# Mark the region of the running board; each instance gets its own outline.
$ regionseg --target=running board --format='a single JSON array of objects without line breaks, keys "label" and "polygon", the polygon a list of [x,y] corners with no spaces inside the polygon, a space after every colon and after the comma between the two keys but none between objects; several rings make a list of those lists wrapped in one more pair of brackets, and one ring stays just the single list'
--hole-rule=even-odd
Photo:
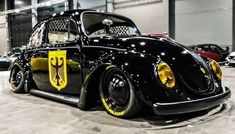
[{"label": "running board", "polygon": [[35,89],[31,89],[30,92],[31,94],[40,96],[45,97],[51,99],[52,99],[66,103],[70,104],[75,105],[77,106],[79,101],[79,98],[77,97],[63,95],[59,94],[51,93]]}]

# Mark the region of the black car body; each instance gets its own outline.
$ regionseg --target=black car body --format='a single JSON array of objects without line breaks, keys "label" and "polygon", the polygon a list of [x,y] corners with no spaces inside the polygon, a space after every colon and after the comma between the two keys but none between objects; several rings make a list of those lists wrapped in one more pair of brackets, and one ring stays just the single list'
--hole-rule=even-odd
[{"label": "black car body", "polygon": [[101,101],[107,112],[115,116],[123,118],[129,117],[137,113],[141,108],[142,104],[146,104],[152,107],[156,113],[161,115],[185,113],[211,108],[222,103],[230,97],[230,89],[221,87],[221,81],[222,73],[218,64],[214,61],[203,59],[199,56],[187,48],[174,42],[170,42],[161,38],[151,37],[143,37],[133,22],[129,18],[114,14],[83,10],[69,11],[63,12],[41,22],[35,26],[31,34],[27,47],[16,61],[11,69],[10,82],[14,92],[26,92],[55,99],[77,105],[80,109],[87,109],[94,102]]}]

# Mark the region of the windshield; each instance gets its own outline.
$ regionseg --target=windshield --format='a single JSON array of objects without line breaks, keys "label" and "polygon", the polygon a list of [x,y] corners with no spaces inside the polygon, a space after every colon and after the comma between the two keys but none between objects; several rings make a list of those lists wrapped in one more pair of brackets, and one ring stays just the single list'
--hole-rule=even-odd
[{"label": "windshield", "polygon": [[93,37],[112,36],[119,36],[117,37],[124,36],[132,36],[140,34],[134,23],[128,19],[123,17],[110,15],[107,14],[93,13],[88,12],[83,14],[82,19],[84,27],[85,32],[89,37]]}]

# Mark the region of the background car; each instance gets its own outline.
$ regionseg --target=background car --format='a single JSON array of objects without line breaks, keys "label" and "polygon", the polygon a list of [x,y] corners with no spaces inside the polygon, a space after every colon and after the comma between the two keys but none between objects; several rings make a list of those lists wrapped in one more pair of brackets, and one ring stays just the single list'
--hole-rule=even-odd
[{"label": "background car", "polygon": [[[202,48],[195,46],[189,46],[189,48],[191,48],[197,52],[195,53],[197,53],[207,58],[213,59],[214,60],[218,62],[222,61],[221,60],[221,56],[219,54],[212,52],[202,50]],[[166,40],[175,42],[175,40],[174,40],[167,35],[167,33],[156,33],[154,34],[144,34],[144,36],[154,37],[163,38]]]},{"label": "background car", "polygon": [[205,57],[208,58],[212,59],[218,62],[222,61],[221,60],[221,58],[219,54],[207,51],[205,51],[200,48],[194,48],[195,52],[200,55]]},{"label": "background car", "polygon": [[8,57],[11,61],[12,63],[16,60],[19,55],[20,57],[20,53],[16,53],[18,52],[14,53]]},{"label": "background car", "polygon": [[226,58],[226,62],[227,60],[226,64],[229,66],[235,66],[235,52],[231,52]]},{"label": "background car", "polygon": [[8,70],[12,62],[11,61],[8,57],[4,55],[5,56],[0,55],[0,70]]},{"label": "background car", "polygon": [[219,46],[215,44],[200,44],[196,45],[193,45],[188,47],[196,51],[196,53],[197,53],[205,57],[213,59],[219,62],[224,62],[226,57],[230,54],[229,53],[228,50],[225,50]]}]

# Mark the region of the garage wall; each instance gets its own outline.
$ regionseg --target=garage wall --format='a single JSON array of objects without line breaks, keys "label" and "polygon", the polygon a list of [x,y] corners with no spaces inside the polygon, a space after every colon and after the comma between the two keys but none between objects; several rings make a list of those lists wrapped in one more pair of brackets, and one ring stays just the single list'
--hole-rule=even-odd
[{"label": "garage wall", "polygon": [[[0,16],[0,34],[1,32],[0,37],[0,49],[1,47],[0,52],[0,54],[4,54],[4,52],[7,52],[7,44],[6,37],[7,39],[6,32],[6,16],[4,15],[2,16]],[[1,1],[0,2],[0,12],[4,11],[5,7],[4,9],[5,5],[5,3],[3,0]]]},{"label": "garage wall", "polygon": [[[158,2],[150,4],[133,6],[120,8],[116,9],[112,8],[110,3],[108,5],[108,12],[111,12],[123,15],[128,17],[132,19],[136,24],[139,28],[142,33],[153,33],[166,32],[168,31],[167,14],[167,9],[168,9],[165,3],[168,0],[163,0],[162,2]],[[122,0],[115,0],[115,2],[124,1]]]},{"label": "garage wall", "polygon": [[0,37],[0,46],[1,50],[0,48],[0,54],[4,54],[4,52],[7,52],[7,42],[6,37],[7,39],[6,32],[6,16],[0,16],[0,34],[1,32]]},{"label": "garage wall", "polygon": [[5,2],[6,1],[2,0],[0,2],[0,12],[4,11],[5,9]]},{"label": "garage wall", "polygon": [[79,5],[78,6],[79,9],[96,9],[105,10],[106,8],[106,0],[78,0]]},{"label": "garage wall", "polygon": [[176,0],[175,7],[176,11],[174,12],[176,13],[175,20],[176,20],[175,25],[176,23],[175,30],[175,40],[186,45],[196,44],[201,43],[215,43],[220,45],[224,47],[228,45],[231,47],[232,43],[232,0]]}]

